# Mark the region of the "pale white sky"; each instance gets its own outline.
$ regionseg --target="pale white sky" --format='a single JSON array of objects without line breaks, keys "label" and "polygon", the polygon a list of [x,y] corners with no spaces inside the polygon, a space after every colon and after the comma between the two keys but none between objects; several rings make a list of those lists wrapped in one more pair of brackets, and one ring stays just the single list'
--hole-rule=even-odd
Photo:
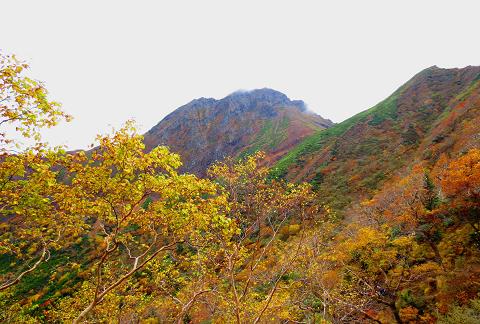
[{"label": "pale white sky", "polygon": [[70,149],[84,148],[93,141],[95,134],[117,127],[129,118],[136,118],[143,133],[176,108],[198,97],[221,98],[236,90],[269,87],[283,92],[291,98],[304,100],[314,112],[338,122],[379,102],[420,70],[433,65],[444,67],[462,67],[468,65],[480,65],[479,18],[480,6],[478,1],[459,0],[453,1],[426,0],[406,1],[370,0],[336,1],[259,1],[198,0],[192,1],[64,1],[40,1],[0,0],[0,48],[8,52],[13,52],[30,63],[35,77],[45,82],[53,98],[63,103],[64,109],[75,117],[74,121],[44,133],[51,144],[66,144]]}]

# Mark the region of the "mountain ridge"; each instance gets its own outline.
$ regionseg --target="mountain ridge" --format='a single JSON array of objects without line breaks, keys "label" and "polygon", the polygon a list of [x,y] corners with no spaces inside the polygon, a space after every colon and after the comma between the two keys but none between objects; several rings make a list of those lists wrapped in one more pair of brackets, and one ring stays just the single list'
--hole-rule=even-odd
[{"label": "mountain ridge", "polygon": [[[303,140],[273,166],[272,176],[286,178],[292,181],[309,181],[313,183],[329,203],[336,200],[337,207],[342,209],[348,206],[354,195],[368,195],[381,187],[394,173],[399,172],[414,160],[425,160],[433,164],[441,153],[456,154],[455,143],[471,139],[469,146],[480,146],[480,140],[473,135],[472,125],[480,125],[478,114],[480,110],[480,67],[470,66],[464,68],[446,69],[433,66],[419,72],[387,98],[371,108],[357,114],[348,119],[325,130],[319,131]],[[454,125],[469,124],[469,128],[445,127],[445,119]],[[338,197],[346,197],[343,202],[338,202]],[[450,146],[440,147],[448,141]],[[432,156],[428,152],[436,150]]]}]

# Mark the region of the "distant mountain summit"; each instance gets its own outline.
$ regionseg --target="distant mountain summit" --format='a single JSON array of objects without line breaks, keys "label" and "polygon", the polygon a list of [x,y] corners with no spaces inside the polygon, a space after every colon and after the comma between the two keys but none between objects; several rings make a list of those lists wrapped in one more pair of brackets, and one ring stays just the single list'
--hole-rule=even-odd
[{"label": "distant mountain summit", "polygon": [[161,145],[169,146],[171,150],[180,154],[184,163],[183,171],[204,175],[206,170],[213,162],[223,159],[227,156],[238,156],[252,153],[258,150],[264,150],[271,161],[276,161],[307,136],[333,125],[331,121],[309,111],[302,100],[290,100],[285,94],[268,88],[249,91],[237,91],[220,100],[209,98],[202,98],[196,99],[177,109],[166,117],[145,134],[145,142],[148,149]]}]

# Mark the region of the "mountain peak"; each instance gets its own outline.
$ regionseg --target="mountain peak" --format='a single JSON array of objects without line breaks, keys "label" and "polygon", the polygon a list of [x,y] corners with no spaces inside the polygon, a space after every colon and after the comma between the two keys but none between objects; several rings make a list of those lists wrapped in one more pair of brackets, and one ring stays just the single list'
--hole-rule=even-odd
[{"label": "mountain peak", "polygon": [[168,146],[174,151],[181,154],[185,162],[183,170],[203,175],[210,164],[227,156],[237,156],[254,152],[259,149],[265,151],[270,155],[272,162],[279,158],[306,136],[310,135],[317,131],[331,126],[332,122],[312,112],[307,112],[305,103],[300,100],[290,100],[284,93],[268,88],[262,88],[249,91],[237,91],[221,99],[205,98],[198,98],[179,108],[171,113],[145,134],[145,142],[148,149],[162,144]]},{"label": "mountain peak", "polygon": [[476,75],[480,73],[480,66],[471,66],[471,65],[459,68],[443,68],[436,65],[433,65],[421,71],[412,78],[415,79],[428,77],[427,78],[439,77],[443,76],[444,77],[448,77],[455,78],[453,77],[462,78],[468,78],[472,75]]},{"label": "mountain peak", "polygon": [[[441,68],[435,65],[434,65],[419,72],[406,83],[397,90],[397,92],[404,92],[404,101],[415,100],[422,103],[425,100],[429,100],[432,92],[438,96],[443,97],[446,103],[450,100],[453,93],[457,93],[462,89],[469,85],[474,81],[480,79],[480,66],[468,66],[461,68]],[[410,106],[414,105],[410,102]]]},{"label": "mountain peak", "polygon": [[261,89],[247,90],[249,91],[242,90],[238,90],[234,92],[225,98],[249,98],[253,99],[270,101],[275,102],[290,102],[290,99],[283,93],[273,89],[267,88],[259,88]]},{"label": "mountain peak", "polygon": [[[208,98],[202,97],[193,100],[174,111],[165,117],[164,120],[168,120],[174,115],[181,113],[187,114],[207,110],[211,110],[217,113],[222,112],[228,114],[241,114],[250,111],[256,111],[264,117],[268,117],[277,114],[278,110],[286,108],[293,108],[302,113],[306,113],[308,109],[305,103],[301,100],[291,100],[288,96],[281,92],[270,88],[263,88],[251,90],[238,90],[221,99]],[[324,126],[328,127],[328,125],[332,124],[330,120],[326,120]],[[308,111],[308,113],[320,117],[316,113]]]}]

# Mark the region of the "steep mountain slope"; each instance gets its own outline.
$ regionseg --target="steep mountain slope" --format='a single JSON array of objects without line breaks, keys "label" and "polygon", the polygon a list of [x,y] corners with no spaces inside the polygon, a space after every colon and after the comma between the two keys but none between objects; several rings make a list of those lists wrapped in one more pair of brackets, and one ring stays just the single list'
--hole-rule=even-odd
[{"label": "steep mountain slope", "polygon": [[204,175],[206,169],[212,162],[223,159],[225,156],[246,154],[259,150],[265,150],[271,160],[275,161],[305,137],[332,125],[331,121],[325,119],[307,110],[303,101],[291,100],[284,94],[270,89],[260,89],[247,92],[236,92],[222,99],[203,98],[197,99],[179,108],[167,116],[153,128],[145,134],[145,142],[148,149],[160,145],[168,145],[171,150],[180,154],[184,163],[183,171]]},{"label": "steep mountain slope", "polygon": [[419,73],[396,91],[389,97],[372,108],[358,114],[343,122],[309,137],[294,148],[275,165],[272,175],[296,181],[307,180],[314,183],[324,200],[338,209],[342,209],[359,196],[370,195],[404,166],[411,166],[415,161],[426,160],[433,164],[441,153],[455,154],[463,150],[480,146],[480,67],[468,67],[460,69],[443,69],[433,66]]}]

